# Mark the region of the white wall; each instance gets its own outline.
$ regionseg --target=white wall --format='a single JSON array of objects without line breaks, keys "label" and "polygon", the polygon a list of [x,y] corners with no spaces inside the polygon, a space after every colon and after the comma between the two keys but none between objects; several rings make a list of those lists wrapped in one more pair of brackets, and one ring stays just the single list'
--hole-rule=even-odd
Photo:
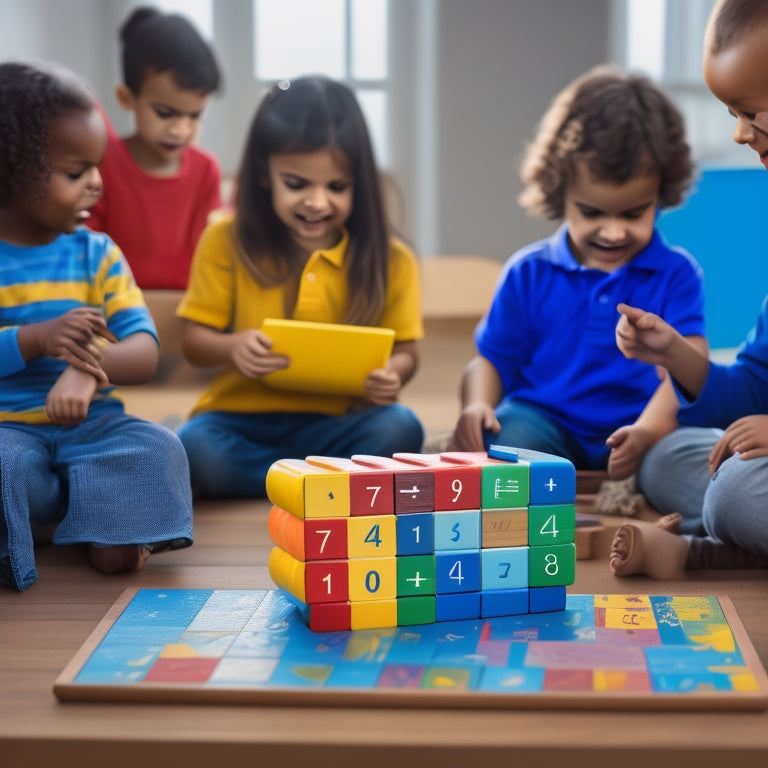
[{"label": "white wall", "polygon": [[[403,232],[422,253],[478,253],[501,259],[531,240],[550,233],[555,225],[530,218],[517,206],[519,157],[545,107],[560,88],[587,68],[610,58],[612,0],[390,0],[393,9],[391,58],[393,71],[391,124],[394,140],[392,172],[403,196]],[[120,132],[130,130],[129,118],[116,105],[113,94],[119,76],[117,30],[132,4],[131,0],[0,0],[0,58],[31,57],[54,59],[73,68],[88,79]],[[225,93],[211,102],[205,118],[201,144],[218,155],[226,173],[234,172],[258,94],[248,87],[252,52],[237,42],[251,25],[250,0],[215,0],[216,49],[225,75]]]}]

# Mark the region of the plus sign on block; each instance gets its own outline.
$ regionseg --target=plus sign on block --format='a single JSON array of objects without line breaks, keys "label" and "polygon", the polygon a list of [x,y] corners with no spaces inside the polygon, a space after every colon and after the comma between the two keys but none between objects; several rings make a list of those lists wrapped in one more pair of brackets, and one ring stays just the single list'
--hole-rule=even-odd
[{"label": "plus sign on block", "polygon": [[267,492],[273,505],[269,517],[269,530],[274,546],[269,559],[270,576],[298,607],[310,628],[321,632],[408,625],[564,610],[567,586],[575,579],[575,467],[562,457],[503,446],[492,446],[487,453],[396,454],[391,457],[361,455],[346,459],[319,456],[276,461],[267,474]]}]

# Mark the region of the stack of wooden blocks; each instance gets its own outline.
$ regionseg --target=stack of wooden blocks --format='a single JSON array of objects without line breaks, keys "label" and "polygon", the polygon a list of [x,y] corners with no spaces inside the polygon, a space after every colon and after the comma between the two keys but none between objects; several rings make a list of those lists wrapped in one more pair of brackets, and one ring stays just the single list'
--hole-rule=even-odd
[{"label": "stack of wooden blocks", "polygon": [[565,609],[566,586],[574,582],[576,553],[574,544],[576,475],[573,465],[562,457],[493,445],[487,453],[396,454],[392,457],[355,456],[350,459],[310,456],[303,460],[286,459],[275,462],[267,474],[267,492],[272,504],[268,524],[274,546],[269,559],[270,576],[299,606],[309,627],[317,632],[397,626],[560,610]]}]

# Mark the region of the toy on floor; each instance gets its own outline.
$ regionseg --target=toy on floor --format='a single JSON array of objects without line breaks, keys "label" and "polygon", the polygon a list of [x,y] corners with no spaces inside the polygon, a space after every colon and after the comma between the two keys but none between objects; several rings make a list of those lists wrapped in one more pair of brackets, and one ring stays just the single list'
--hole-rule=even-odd
[{"label": "toy on floor", "polygon": [[269,533],[275,545],[269,558],[270,577],[296,601],[308,626],[315,632],[387,627],[564,610],[567,585],[574,583],[576,558],[574,541],[576,473],[572,463],[558,456],[495,445],[487,453],[396,454],[391,458],[359,455],[348,459],[313,456],[275,461],[266,478],[267,493],[273,505],[269,515]]}]

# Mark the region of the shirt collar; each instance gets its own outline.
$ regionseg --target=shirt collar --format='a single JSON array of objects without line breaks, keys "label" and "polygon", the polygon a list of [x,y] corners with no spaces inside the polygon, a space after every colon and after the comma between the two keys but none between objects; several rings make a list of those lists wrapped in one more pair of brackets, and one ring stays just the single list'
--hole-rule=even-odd
[{"label": "shirt collar", "polygon": [[345,227],[342,230],[342,237],[336,245],[328,249],[319,249],[313,252],[310,257],[309,262],[316,260],[318,258],[324,258],[336,267],[342,267],[349,242],[349,234]]}]

